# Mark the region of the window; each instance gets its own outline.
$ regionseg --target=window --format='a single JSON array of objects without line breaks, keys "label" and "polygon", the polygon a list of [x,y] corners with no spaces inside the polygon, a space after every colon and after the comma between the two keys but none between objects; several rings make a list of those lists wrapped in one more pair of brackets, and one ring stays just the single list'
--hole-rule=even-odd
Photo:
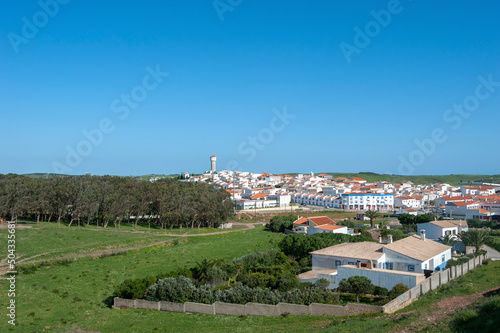
[{"label": "window", "polygon": [[414,272],[415,270],[415,265],[408,265],[408,271],[410,272]]},{"label": "window", "polygon": [[427,263],[426,265],[425,263],[424,269],[427,269],[428,267]]},{"label": "window", "polygon": [[387,262],[386,264],[385,262],[386,268],[386,269],[391,270],[393,270],[393,263],[391,263]]},{"label": "window", "polygon": [[445,261],[445,256],[443,253],[442,258],[442,263],[446,262]]},{"label": "window", "polygon": [[335,265],[338,266],[336,267],[341,266],[341,261],[340,260],[336,260],[335,263]]}]

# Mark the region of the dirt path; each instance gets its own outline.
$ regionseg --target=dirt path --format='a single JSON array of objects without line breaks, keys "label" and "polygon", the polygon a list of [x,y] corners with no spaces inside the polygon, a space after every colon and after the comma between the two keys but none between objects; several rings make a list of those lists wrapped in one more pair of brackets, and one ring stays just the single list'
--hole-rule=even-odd
[{"label": "dirt path", "polygon": [[[500,289],[499,287],[486,291],[486,292],[469,295],[448,297],[432,305],[431,310],[427,313],[423,314],[412,324],[400,329],[399,328],[394,332],[403,333],[418,332],[422,330],[422,326],[437,326],[438,323],[450,318],[457,312],[470,306],[474,303],[481,299],[489,296],[494,291]],[[394,315],[394,318],[398,318],[406,314],[414,313],[415,311],[401,313]]]}]

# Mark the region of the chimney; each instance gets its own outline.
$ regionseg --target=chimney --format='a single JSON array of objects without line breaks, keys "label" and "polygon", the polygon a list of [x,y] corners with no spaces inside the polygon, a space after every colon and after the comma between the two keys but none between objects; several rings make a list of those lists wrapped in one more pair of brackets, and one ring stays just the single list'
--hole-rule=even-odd
[{"label": "chimney", "polygon": [[425,231],[423,228],[420,232],[421,236],[421,240],[425,241],[426,238]]},{"label": "chimney", "polygon": [[387,240],[387,244],[391,244],[393,241],[393,236],[390,234],[389,233]]},{"label": "chimney", "polygon": [[459,224],[458,231],[459,235],[462,231],[462,223],[460,219]]},{"label": "chimney", "polygon": [[379,236],[379,243],[382,243],[382,236]]}]

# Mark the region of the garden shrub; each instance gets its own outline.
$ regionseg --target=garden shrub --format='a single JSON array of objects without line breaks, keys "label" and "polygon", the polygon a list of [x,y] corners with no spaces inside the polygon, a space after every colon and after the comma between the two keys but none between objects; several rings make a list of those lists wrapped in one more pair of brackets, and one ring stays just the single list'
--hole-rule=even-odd
[{"label": "garden shrub", "polygon": [[397,284],[390,290],[389,295],[388,293],[389,298],[393,299],[397,297],[405,292],[409,290],[408,286],[400,283],[398,284]]}]

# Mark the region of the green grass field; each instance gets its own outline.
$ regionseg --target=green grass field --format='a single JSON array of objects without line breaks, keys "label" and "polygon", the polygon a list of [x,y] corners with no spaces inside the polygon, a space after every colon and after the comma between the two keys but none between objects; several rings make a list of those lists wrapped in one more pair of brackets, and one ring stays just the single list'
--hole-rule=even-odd
[{"label": "green grass field", "polygon": [[[410,181],[416,184],[445,183],[453,185],[458,185],[462,182],[475,181],[482,181],[488,183],[492,182],[495,183],[500,183],[500,175],[462,175],[458,174],[446,175],[420,175],[408,176],[398,175],[378,174],[370,172],[350,173],[345,173],[323,172],[333,176],[333,178],[342,177],[348,178],[355,177],[363,178],[369,182],[384,181],[392,183],[400,183],[403,181]],[[297,175],[294,173],[290,173],[290,175]]]},{"label": "green grass field", "polygon": [[[18,275],[16,282],[16,303],[17,327],[10,326],[3,311],[0,326],[0,332],[68,332],[76,330],[108,332],[149,332],[154,331],[185,332],[314,332],[322,330],[340,332],[384,332],[393,331],[405,324],[420,320],[431,309],[433,304],[448,296],[479,292],[500,285],[498,274],[500,262],[479,269],[458,280],[455,288],[444,289],[436,293],[427,294],[424,298],[409,307],[416,312],[398,317],[387,315],[374,315],[349,318],[327,317],[280,317],[276,318],[254,317],[233,317],[169,313],[140,310],[119,310],[109,308],[110,297],[116,285],[127,279],[141,278],[181,267],[191,267],[204,258],[232,259],[253,252],[271,248],[283,235],[264,231],[262,226],[251,230],[224,234],[181,238],[179,245],[157,246],[130,251],[125,255],[100,258],[89,257],[81,258],[67,266],[40,267],[34,274]],[[158,236],[146,234],[122,233],[103,230],[96,231],[71,229],[44,228],[40,230],[18,230],[19,235],[18,242],[19,250],[31,254],[56,248],[61,253],[76,253],[100,246],[114,246],[121,243],[124,248],[133,242],[150,241]],[[0,304],[7,305],[7,280],[0,280]],[[5,237],[2,237],[1,248],[6,248]],[[433,328],[429,331],[441,331]]]}]

